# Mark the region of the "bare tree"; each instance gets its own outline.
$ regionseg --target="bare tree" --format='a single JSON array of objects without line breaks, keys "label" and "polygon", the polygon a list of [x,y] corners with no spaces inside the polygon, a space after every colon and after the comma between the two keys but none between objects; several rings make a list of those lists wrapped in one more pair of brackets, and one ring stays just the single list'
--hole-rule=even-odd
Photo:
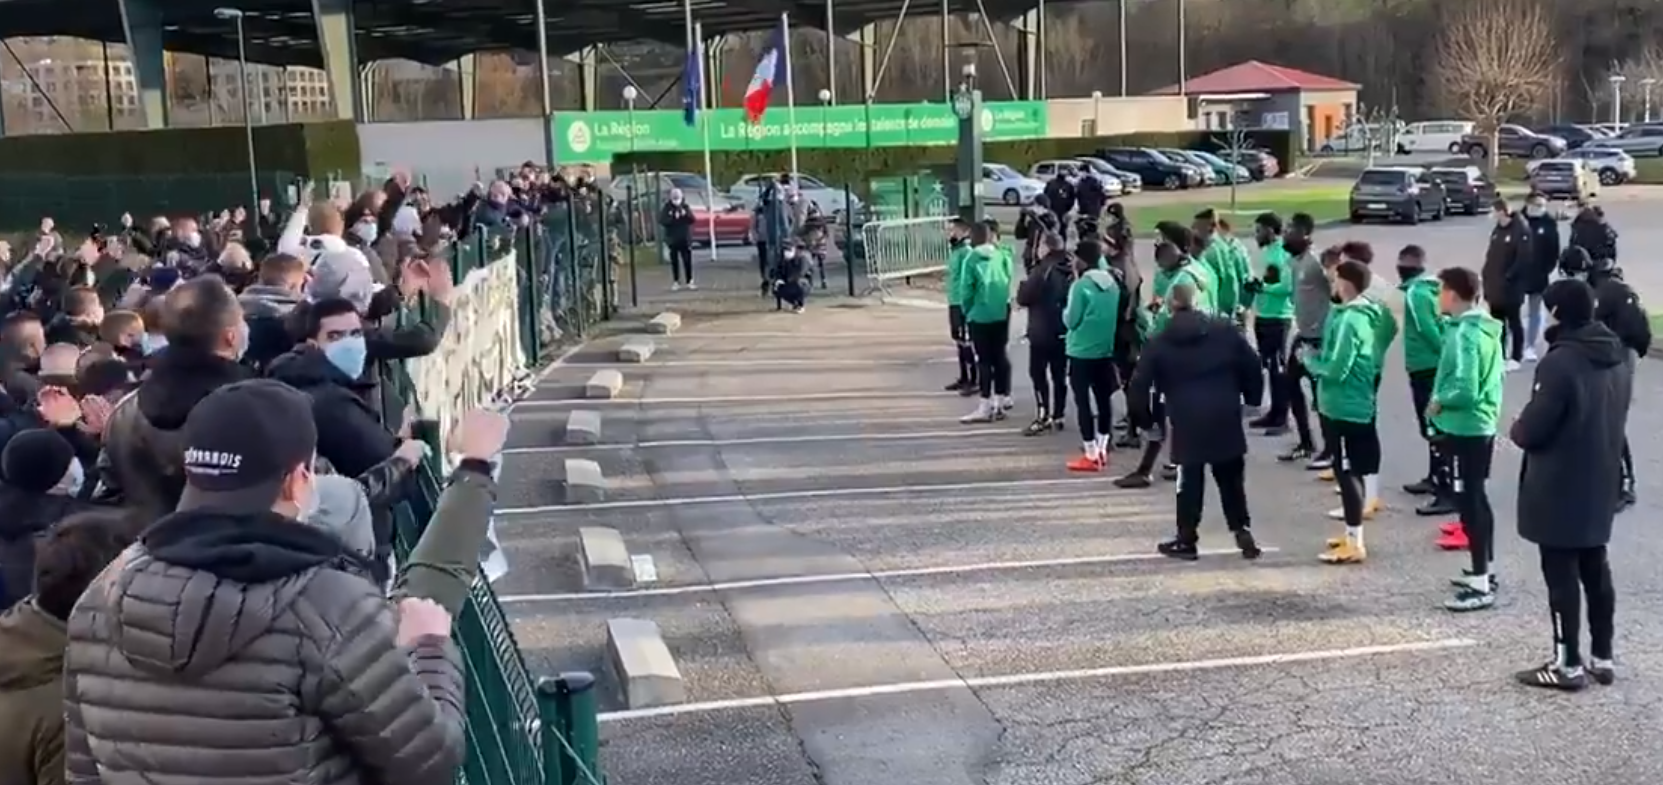
[{"label": "bare tree", "polygon": [[1499,125],[1510,117],[1535,110],[1559,83],[1559,50],[1554,24],[1539,0],[1464,0],[1447,7],[1442,28],[1438,34],[1433,67],[1441,78],[1439,88],[1447,104],[1473,118],[1489,139],[1488,151],[1492,170],[1499,159],[1497,137]]},{"label": "bare tree", "polygon": [[1632,91],[1625,98],[1624,107],[1628,109],[1621,121],[1639,120],[1650,123],[1654,118],[1653,91],[1658,90],[1663,83],[1663,47],[1653,45],[1637,56],[1629,59],[1616,66],[1612,73],[1624,76],[1626,80],[1621,87],[1626,91]]}]

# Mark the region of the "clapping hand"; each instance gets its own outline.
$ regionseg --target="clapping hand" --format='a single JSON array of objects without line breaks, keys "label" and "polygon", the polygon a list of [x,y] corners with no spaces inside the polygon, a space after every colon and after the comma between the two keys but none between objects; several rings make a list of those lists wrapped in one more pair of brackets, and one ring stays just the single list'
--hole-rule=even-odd
[{"label": "clapping hand", "polygon": [[473,409],[466,413],[451,436],[453,450],[465,459],[493,461],[503,448],[509,429],[509,420],[506,415],[487,409]]},{"label": "clapping hand", "polygon": [[37,398],[37,411],[42,420],[53,428],[67,428],[75,425],[82,418],[82,410],[80,405],[66,388],[59,387],[48,387],[42,389]]}]

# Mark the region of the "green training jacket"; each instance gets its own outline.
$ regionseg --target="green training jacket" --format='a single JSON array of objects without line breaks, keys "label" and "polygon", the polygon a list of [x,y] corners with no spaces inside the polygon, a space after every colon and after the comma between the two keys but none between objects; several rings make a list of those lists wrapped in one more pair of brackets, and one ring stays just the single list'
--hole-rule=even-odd
[{"label": "green training jacket", "polygon": [[972,252],[972,248],[967,242],[952,249],[946,261],[944,276],[944,284],[948,305],[953,306],[962,306],[963,302],[960,298],[962,294],[964,264]]},{"label": "green training jacket", "polygon": [[1230,252],[1230,258],[1237,296],[1237,306],[1246,307],[1249,302],[1249,296],[1246,290],[1246,283],[1253,278],[1253,270],[1251,254],[1245,244],[1237,237],[1230,235],[1224,238]]},{"label": "green training jacket", "polygon": [[1164,330],[1172,312],[1167,302],[1167,295],[1173,285],[1183,281],[1193,285],[1197,291],[1195,303],[1196,309],[1205,313],[1213,313],[1212,283],[1207,271],[1203,266],[1187,259],[1185,263],[1171,270],[1158,269],[1153,278],[1153,296],[1160,300],[1161,305],[1154,315],[1148,333],[1150,337]]},{"label": "green training jacket", "polygon": [[1071,286],[1064,315],[1064,325],[1066,329],[1065,352],[1067,357],[1077,359],[1101,359],[1113,356],[1121,312],[1122,287],[1110,272],[1093,269],[1081,275]]},{"label": "green training jacket", "polygon": [[1257,314],[1260,318],[1293,320],[1294,312],[1292,297],[1294,290],[1294,272],[1291,255],[1285,251],[1282,240],[1278,239],[1264,248],[1263,259],[1266,271],[1273,268],[1278,271],[1278,279],[1275,283],[1267,282],[1261,273],[1262,288],[1254,295],[1253,304]]},{"label": "green training jacket", "polygon": [[1403,282],[1398,286],[1404,297],[1404,359],[1406,370],[1411,373],[1435,370],[1439,365],[1447,322],[1439,312],[1438,300],[1441,284],[1433,275],[1424,272]]},{"label": "green training jacket", "polygon": [[1233,315],[1239,302],[1242,282],[1236,278],[1236,265],[1230,245],[1223,237],[1215,236],[1195,261],[1208,273],[1210,281],[1214,286],[1211,295],[1212,302],[1217,312],[1222,315]]},{"label": "green training jacket", "polygon": [[1317,400],[1320,413],[1334,420],[1357,423],[1370,423],[1376,418],[1378,363],[1374,356],[1377,344],[1374,305],[1363,296],[1333,307],[1325,324],[1320,353],[1305,359],[1306,367],[1317,380]]},{"label": "green training jacket", "polygon": [[1430,425],[1443,433],[1458,436],[1491,436],[1497,433],[1503,393],[1504,364],[1501,338],[1503,330],[1502,322],[1475,308],[1451,320],[1441,347],[1432,397],[1442,409],[1429,418]]},{"label": "green training jacket", "polygon": [[1384,370],[1384,364],[1391,344],[1398,334],[1398,324],[1390,306],[1377,297],[1379,293],[1371,290],[1359,297],[1358,301],[1363,302],[1371,324],[1373,342],[1371,360],[1374,364],[1375,377],[1379,378]]},{"label": "green training jacket", "polygon": [[968,323],[995,323],[1009,318],[1011,293],[1011,265],[1009,252],[994,245],[976,246],[963,265],[960,303]]}]

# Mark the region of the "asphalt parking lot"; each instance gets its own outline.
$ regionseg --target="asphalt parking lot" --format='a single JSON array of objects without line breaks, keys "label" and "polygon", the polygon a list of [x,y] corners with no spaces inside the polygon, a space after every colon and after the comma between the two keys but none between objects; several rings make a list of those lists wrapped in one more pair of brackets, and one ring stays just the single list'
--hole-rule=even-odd
[{"label": "asphalt parking lot", "polygon": [[[1024,347],[1013,343],[1018,410],[1005,424],[959,426],[966,402],[939,390],[952,369],[941,311],[826,298],[797,317],[753,297],[693,319],[644,365],[617,365],[615,338],[588,346],[551,371],[535,395],[516,409],[497,521],[514,570],[498,585],[535,670],[603,669],[604,621],[624,615],[658,622],[685,678],[689,702],[655,711],[629,712],[604,675],[603,758],[612,781],[731,785],[1009,784],[1253,785],[1505,783],[1650,785],[1663,777],[1663,571],[1663,541],[1650,530],[1663,511],[1663,447],[1642,436],[1663,429],[1663,412],[1646,404],[1663,393],[1663,363],[1642,363],[1631,420],[1641,503],[1619,520],[1612,556],[1619,596],[1617,685],[1576,695],[1543,694],[1512,685],[1509,674],[1549,656],[1548,614],[1533,551],[1512,533],[1520,454],[1500,448],[1491,487],[1500,529],[1501,602],[1488,613],[1457,617],[1439,606],[1465,557],[1434,549],[1437,522],[1412,516],[1413,499],[1396,490],[1424,469],[1404,376],[1394,356],[1383,389],[1385,512],[1369,526],[1370,563],[1328,568],[1314,559],[1335,526],[1323,513],[1338,503],[1329,486],[1272,459],[1282,441],[1253,437],[1249,494],[1261,543],[1273,550],[1255,564],[1235,557],[1213,506],[1203,527],[1203,548],[1221,549],[1191,565],[1159,559],[1152,548],[1172,527],[1172,485],[1122,492],[1100,475],[1069,475],[1061,466],[1077,446],[1071,433],[1028,439],[1016,433],[1030,411]],[[633,551],[653,556],[659,577],[648,592],[600,596],[580,591],[573,560],[577,527],[617,527]],[[1481,264],[1489,223],[1480,216],[1412,227],[1372,225],[1323,229],[1319,242],[1364,239],[1385,255],[1412,241],[1429,249],[1434,265]],[[558,439],[576,385],[600,367],[624,371],[623,398],[606,406],[603,444],[566,448]],[[1644,254],[1662,240],[1645,200],[1608,199],[1636,288],[1663,298],[1663,280]],[[562,505],[552,478],[565,457],[595,459],[614,483],[607,504]],[[1504,422],[1522,407],[1531,386],[1527,371],[1507,378]]]}]

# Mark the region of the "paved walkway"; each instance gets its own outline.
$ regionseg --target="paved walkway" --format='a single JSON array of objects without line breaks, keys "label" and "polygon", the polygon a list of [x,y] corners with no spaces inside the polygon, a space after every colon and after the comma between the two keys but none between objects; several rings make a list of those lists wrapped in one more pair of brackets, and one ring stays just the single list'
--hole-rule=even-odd
[{"label": "paved walkway", "polygon": [[[1435,522],[1415,518],[1398,487],[1423,469],[1402,371],[1389,372],[1384,420],[1388,511],[1369,529],[1370,563],[1328,568],[1315,560],[1338,497],[1310,474],[1272,461],[1281,440],[1253,439],[1249,493],[1265,558],[1250,564],[1224,549],[1190,565],[1153,557],[1153,544],[1171,532],[1172,485],[1130,492],[1062,469],[1077,445],[1074,433],[1028,439],[1016,432],[1029,414],[1024,349],[1015,347],[1018,410],[1008,423],[961,427],[966,401],[938,391],[952,372],[941,311],[821,300],[802,316],[757,311],[761,298],[691,320],[643,366],[614,365],[615,338],[587,347],[550,372],[535,396],[518,407],[502,484],[499,527],[515,570],[498,585],[535,669],[603,669],[605,620],[626,615],[658,621],[685,677],[690,703],[658,711],[626,712],[605,680],[604,760],[612,782],[702,785],[1135,783],[1139,785],[1491,782],[1499,771],[1514,783],[1656,782],[1663,773],[1663,730],[1656,720],[1663,693],[1663,635],[1656,612],[1663,589],[1663,540],[1650,531],[1663,499],[1663,449],[1645,436],[1663,429],[1656,409],[1638,409],[1632,421],[1643,505],[1622,518],[1612,559],[1619,589],[1619,685],[1576,696],[1544,695],[1511,685],[1508,674],[1547,657],[1548,617],[1532,551],[1512,533],[1518,454],[1503,450],[1492,487],[1501,529],[1502,603],[1490,613],[1456,617],[1438,607],[1465,557],[1434,551]],[[633,552],[652,555],[661,579],[648,590],[617,596],[582,596],[575,567],[575,530],[588,524],[619,528]],[[576,386],[601,366],[623,370],[624,400],[603,405],[604,445],[556,447]],[[565,457],[596,459],[614,484],[607,504],[563,507],[552,475]],[[1202,547],[1231,548],[1211,498]],[[1663,365],[1646,364],[1638,382],[1642,402],[1663,391]],[[1527,374],[1508,379],[1507,419],[1528,395]]]}]

